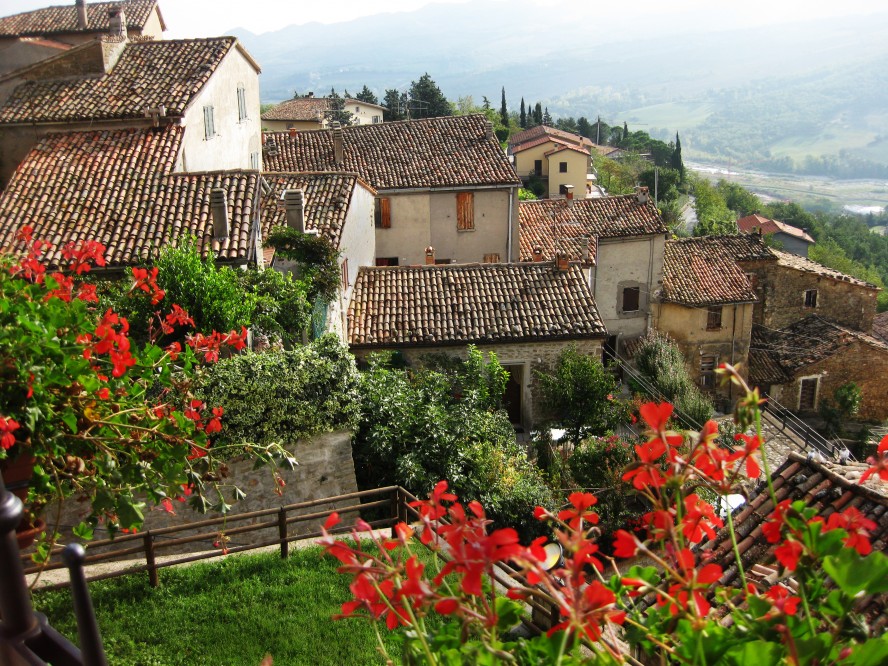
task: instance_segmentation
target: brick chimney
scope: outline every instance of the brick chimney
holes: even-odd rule
[[[558,272],[568,272],[570,264],[569,259],[567,254],[563,253],[559,253],[556,255],[555,266]]]
[[[109,19],[109,31],[111,36],[126,39],[127,37],[127,28],[125,12],[122,7],[116,6],[110,9],[108,13]]]
[[[76,0],[75,5],[76,5],[77,23],[79,29],[88,29],[88,20],[85,0]]]
[[[568,184],[564,186],[565,190],[565,199],[569,207],[572,206],[574,198],[573,190],[575,186]]]
[[[650,199],[649,192],[649,188],[645,186],[641,186],[636,188],[636,198],[638,203],[643,205],[647,203]]]
[[[425,261],[426,265],[435,265],[435,251],[432,246],[428,246],[425,251],[425,255],[426,257]]]
[[[485,121],[485,136],[486,140],[491,141],[495,139],[494,128],[493,123],[489,121]]]
[[[289,137],[292,139],[296,137],[297,133],[297,129],[295,128],[290,128],[288,129]]]
[[[534,262],[541,262],[543,259],[543,250],[541,246],[538,245],[533,247],[533,252],[532,257]]]
[[[344,161],[344,154],[343,135],[341,125],[338,121],[335,121],[330,124],[332,134],[334,150],[334,162],[337,167],[342,166]]]
[[[304,195],[303,189],[289,189],[284,191],[284,197],[286,212],[287,226],[305,234]]]
[[[227,191],[223,188],[213,188],[211,191],[210,201],[211,211],[213,222],[213,239],[221,241],[227,239],[229,235],[229,226],[227,196]]]

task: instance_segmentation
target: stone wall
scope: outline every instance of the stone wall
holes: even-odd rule
[[[278,469],[286,484],[280,496],[276,494],[272,467],[263,467],[254,471],[252,461],[238,461],[231,464],[229,480],[246,493],[246,498],[234,504],[229,516],[267,509],[275,509],[286,505],[350,493],[357,491],[351,444],[352,434],[346,430],[318,435],[307,441],[301,441],[289,449],[300,465],[294,470]],[[145,508],[144,530],[182,525],[221,516],[217,513],[200,514],[192,510],[187,504],[173,501],[175,514],[170,514],[158,507]],[[61,521],[63,537],[70,540],[70,528],[82,520],[86,512],[84,504],[70,500],[63,503]],[[229,537],[228,547],[257,543],[277,538],[277,527]],[[158,554],[186,553],[212,549],[214,538],[203,540],[163,550]],[[288,526],[291,534],[304,534],[317,531],[325,519]],[[288,514],[295,515],[330,511],[347,504],[335,501]],[[232,527],[274,520],[276,515],[232,523]],[[50,526],[55,525],[57,508],[51,507],[45,519]],[[190,530],[165,537],[158,537],[158,544],[162,539],[179,538],[199,532]],[[97,529],[95,539],[107,539],[107,533]],[[355,516],[351,514],[344,519],[351,523]]]

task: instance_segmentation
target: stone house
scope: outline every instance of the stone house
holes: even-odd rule
[[[859,418],[866,420],[884,421],[888,416],[888,343],[862,332],[813,314],[779,330],[757,325],[753,327],[750,357],[750,380],[786,407],[803,412],[815,412],[824,398],[832,399],[835,389],[852,381],[862,389],[862,397]]]
[[[60,262],[62,249],[67,242],[89,239],[105,244],[106,271],[121,271],[124,267],[151,261],[162,247],[174,243],[185,233],[195,235],[198,248],[204,255],[212,251],[220,263],[236,266],[257,262],[261,237],[259,222],[260,172],[237,170],[194,173],[175,172],[184,148],[185,128],[177,124],[156,128],[105,129],[44,135],[24,160],[0,197],[0,247],[15,247],[15,235],[23,225],[32,225],[35,237],[49,241],[55,246],[44,255],[50,263]]]
[[[306,96],[281,102],[261,115],[263,130],[274,132],[287,131],[291,129],[302,130],[325,129],[328,125],[328,113],[332,107],[330,98],[319,98],[310,93]],[[352,114],[351,125],[360,125],[375,124],[383,122],[384,107],[351,98],[343,98],[344,110]]]
[[[345,342],[346,312],[357,280],[359,267],[373,265],[375,252],[374,199],[377,192],[355,174],[343,173],[268,173],[264,175],[265,193],[261,198],[262,236],[264,240],[275,227],[287,226],[309,233],[317,233],[326,238],[339,253],[341,288],[337,297],[319,317],[318,328],[335,333]],[[263,265],[283,271],[293,270],[292,265],[274,256],[274,249],[264,249],[263,254]]]
[[[758,299],[754,314],[754,322],[768,328],[780,329],[813,314],[861,331],[871,332],[877,304],[878,287],[825,266],[801,256],[768,247],[768,256],[750,257],[737,256],[743,270],[750,274]]]
[[[757,238],[729,236],[689,238],[666,241],[663,280],[658,299],[653,299],[654,328],[666,334],[678,345],[686,359],[691,375],[703,390],[727,401],[735,397],[733,385],[719,386],[715,372],[720,363],[739,365],[742,374],[746,375],[753,322],[753,306],[756,296],[746,275],[738,265],[735,258],[739,252],[749,253],[763,248]],[[748,238],[751,248],[741,248]]]
[[[498,262],[518,259],[517,191],[521,184],[494,136],[492,125],[481,114],[392,122],[309,131],[264,134],[264,164],[268,172],[339,171],[355,172],[379,194],[375,202],[376,250],[375,264],[382,266],[425,264],[427,249],[431,249],[438,263]]]
[[[606,348],[609,353],[619,353],[625,342],[643,336],[651,326],[651,296],[657,289],[663,277],[663,258],[668,230],[644,187],[636,194],[591,199],[523,201],[519,203],[521,261],[555,261],[557,257],[581,266],[591,289],[596,306],[609,333]]]
[[[517,133],[510,138],[509,155],[513,158],[516,171],[526,186],[532,180],[539,180],[545,184],[547,196],[551,198],[565,195],[571,185],[576,198],[582,198],[591,193],[591,184],[589,180],[593,143],[587,138],[547,126],[542,125]]]
[[[808,256],[809,247],[816,242],[808,233],[806,229],[801,229],[783,222],[769,219],[757,214],[753,214],[737,220],[737,225],[740,232],[745,233],[758,233],[777,241],[785,251],[804,257]]]
[[[183,130],[176,170],[197,172],[224,169],[261,169],[261,142],[259,122],[259,67],[234,37],[156,41],[130,41],[124,33],[90,41],[30,67],[0,77],[0,186],[5,184],[24,157],[45,136],[57,132],[181,126]]]
[[[29,66],[109,33],[113,28],[116,33],[124,26],[129,39],[141,38],[160,39],[166,27],[156,0],[121,0],[86,4],[85,0],[78,0],[63,6],[53,6],[0,18],[0,75]]]
[[[347,317],[348,344],[355,356],[364,357],[375,351],[389,350],[402,352],[409,362],[415,362],[425,354],[436,353],[465,356],[467,344],[475,344],[484,352],[495,352],[500,362],[511,373],[505,397],[512,422],[530,428],[539,414],[539,402],[534,371],[551,367],[563,349],[573,344],[580,352],[600,359],[602,344],[607,335],[586,278],[578,265],[564,265],[560,268],[553,262],[533,263],[446,265],[431,265],[416,267],[363,267],[359,270]]]

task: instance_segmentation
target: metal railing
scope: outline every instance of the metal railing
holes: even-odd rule
[[[771,416],[770,421],[782,430],[792,432],[802,443],[807,452],[815,452],[834,460],[854,460],[853,456],[844,444],[838,441],[829,441],[805,422],[797,415],[768,394],[763,395],[768,399],[763,410],[766,417]]]

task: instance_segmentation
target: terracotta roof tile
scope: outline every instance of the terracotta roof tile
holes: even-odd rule
[[[873,326],[872,332],[874,337],[878,338],[887,343],[888,343],[888,311],[874,315]]]
[[[487,119],[482,115],[469,115],[342,127],[344,150],[343,164],[335,165],[332,130],[316,130],[297,132],[292,138],[287,132],[267,133],[263,159],[267,171],[295,172],[310,171],[353,171],[379,191],[418,188],[442,188],[473,185],[493,185],[516,186],[521,183],[496,140],[486,139]]]
[[[480,264],[379,268],[360,268],[348,312],[348,339],[352,346],[377,347],[519,342],[537,340],[601,338],[607,335],[581,268],[573,266],[566,272],[557,271],[551,263],[528,264]]]
[[[777,501],[790,500],[802,500],[807,506],[815,508],[819,516],[826,520],[834,513],[852,506],[877,525],[870,535],[874,550],[888,551],[888,497],[868,487],[862,487],[848,480],[837,465],[822,465],[793,452],[788,459],[771,477]],[[734,512],[734,526],[741,560],[747,572],[755,565],[781,569],[773,552],[779,544],[769,544],[763,535],[762,526],[774,509],[774,504],[764,483],[759,483],[757,494]],[[719,532],[714,540],[704,545],[708,560],[721,564],[724,570],[720,585],[740,585],[739,574],[734,558],[729,531],[725,528]],[[876,635],[888,629],[888,615],[885,611],[888,595],[881,594],[861,599],[857,610],[865,615]]]
[[[0,18],[0,37],[47,35],[55,33],[104,32],[109,31],[109,9],[120,6],[125,12],[128,29],[142,30],[158,0],[117,0],[112,2],[87,3],[88,28],[79,28],[76,8],[73,2],[60,6],[52,6]]]
[[[113,69],[107,74],[97,77],[47,81],[29,81],[17,86],[0,108],[0,123],[62,122],[142,118],[146,108],[164,105],[169,116],[181,116],[237,41],[234,37],[134,42],[127,44]]]
[[[338,173],[302,173],[298,174],[266,173],[262,177],[270,187],[270,191],[261,197],[263,237],[267,237],[272,228],[287,225],[286,210],[282,199],[284,191],[291,189],[302,189],[304,193],[306,230],[316,229],[329,240],[338,249],[343,228],[355,186],[364,186],[356,174]]]
[[[281,102],[261,115],[262,120],[297,121],[318,121],[323,117],[323,113],[330,109],[331,99],[314,97],[310,98],[302,97]],[[359,104],[384,110],[384,107],[351,98],[343,98],[344,104],[349,105]]]
[[[778,265],[795,269],[796,270],[807,272],[838,281],[846,282],[873,289],[879,289],[875,285],[840,272],[822,265],[809,259],[794,254],[771,248],[771,250],[778,260]]]
[[[754,254],[757,248],[738,248],[737,237],[720,237],[714,236],[671,240],[666,243],[664,255],[664,272],[661,300],[690,306],[757,301],[756,295],[746,275],[737,263],[738,250]],[[749,240],[749,244],[757,243],[765,250],[758,236],[748,236],[740,239],[741,244]]]
[[[509,140],[511,146],[520,146],[524,150],[523,144],[536,141],[541,138],[549,140],[559,139],[572,144],[590,148],[594,145],[591,140],[583,136],[548,126],[542,125],[541,125],[519,132],[511,136]]]
[[[814,315],[811,315],[780,330],[767,329],[759,325],[753,325],[751,349],[768,352],[786,372],[792,374],[797,370],[832,356],[852,344],[859,342],[866,344],[878,351],[888,352],[888,344],[865,333],[848,328]]]
[[[51,263],[58,260],[61,248],[66,242],[87,239],[96,240],[106,245],[106,260],[111,267],[143,262],[164,245],[174,242],[183,234],[195,234],[201,252],[213,251],[221,260],[243,262],[250,257],[253,212],[259,185],[259,173],[238,171],[194,174],[171,174],[178,156],[183,130],[178,125],[159,129],[135,129],[51,134],[43,138],[20,165],[0,199],[0,247],[10,246],[18,229],[27,224],[34,227],[34,236],[51,242],[55,247],[46,257]],[[213,240],[213,225],[210,210],[210,190],[217,186],[228,191],[229,238],[220,242]]]
[[[560,239],[557,245],[560,251],[567,252],[571,261],[582,260],[585,238],[589,239],[590,258],[595,256],[595,243],[598,238],[606,238],[666,233],[667,229],[657,210],[651,202],[639,204],[634,194],[590,199],[575,199],[572,205],[567,208],[564,200],[519,201],[519,236],[521,261],[532,261],[534,247],[541,247],[543,251],[542,260],[553,260],[555,256],[556,238]]]
[[[751,348],[748,355],[749,371],[749,381],[752,386],[763,387],[773,384],[782,384],[790,380],[791,376],[782,368],[777,357],[768,350],[764,349]]]
[[[814,239],[802,229],[777,220],[772,220],[757,214],[754,214],[738,219],[737,224],[739,230],[744,233],[750,233],[755,231],[761,229],[764,234],[770,234],[781,232],[806,241],[810,243],[815,243]]]

